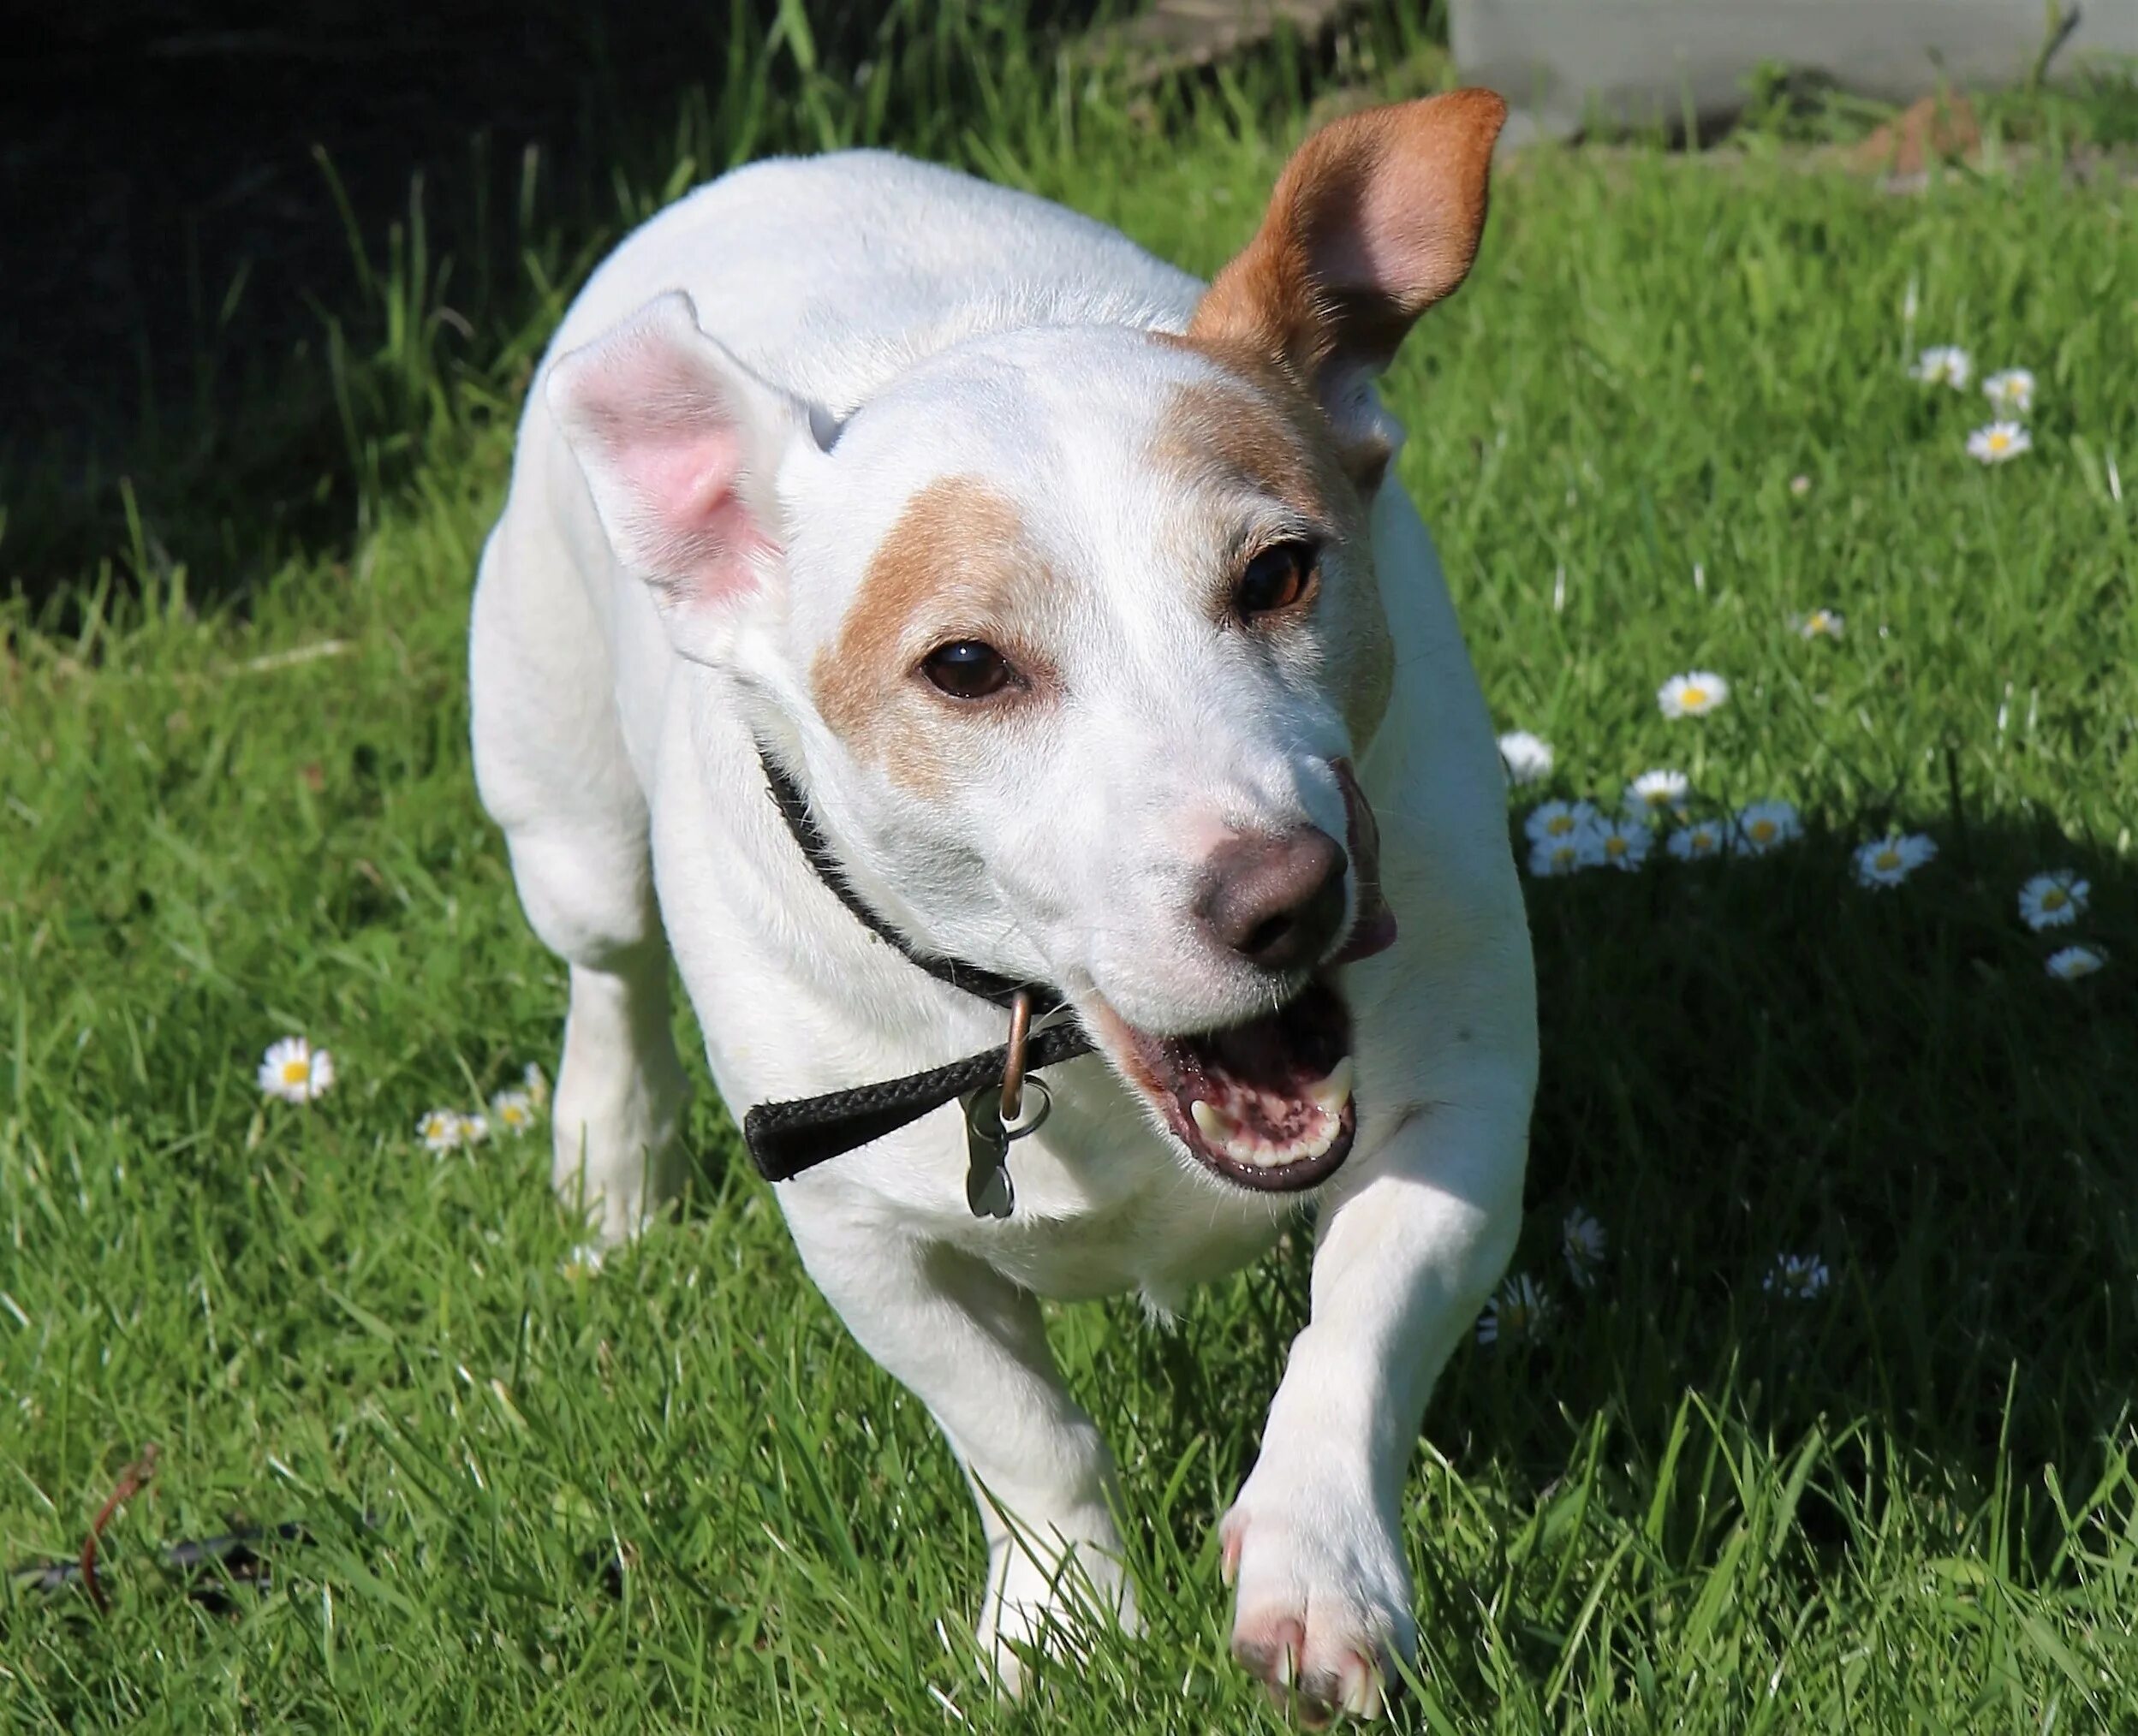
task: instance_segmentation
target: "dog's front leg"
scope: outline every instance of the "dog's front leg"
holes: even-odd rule
[[[1325,1203],[1313,1268],[1311,1322],[1295,1340],[1266,1422],[1259,1460],[1220,1528],[1224,1572],[1238,1586],[1232,1648],[1243,1664],[1277,1689],[1313,1703],[1371,1715],[1380,1709],[1391,1655],[1413,1656],[1416,1627],[1398,1525],[1403,1488],[1430,1386],[1504,1268],[1518,1230],[1528,1103],[1526,1088],[1487,1109],[1422,1106],[1362,1166],[1351,1190]]]
[[[1018,1691],[1024,1674],[1017,1648],[1073,1651],[1095,1620],[1135,1631],[1137,1615],[1111,1512],[1116,1487],[1112,1459],[1096,1426],[1068,1394],[1053,1359],[1035,1298],[964,1253],[882,1223],[787,1199],[789,1222],[807,1270],[863,1348],[925,1403],[946,1436],[974,1491],[989,1551],[988,1585],[977,1637],[1008,1690]]]

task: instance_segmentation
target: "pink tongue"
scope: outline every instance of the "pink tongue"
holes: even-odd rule
[[[1221,1106],[1247,1127],[1279,1149],[1295,1142],[1306,1133],[1314,1112],[1312,1105],[1302,1100],[1251,1090],[1242,1092],[1226,1094]]]
[[[1313,1111],[1302,1095],[1313,1079],[1280,1019],[1274,1017],[1200,1038],[1204,1073],[1210,1085],[1213,1104],[1273,1144],[1284,1146],[1305,1134]]]

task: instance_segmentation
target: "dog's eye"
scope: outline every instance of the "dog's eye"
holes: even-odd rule
[[[979,699],[997,693],[1009,682],[1011,673],[1009,663],[994,647],[980,641],[962,640],[945,644],[929,654],[920,667],[932,684],[945,694],[961,699]]]
[[[1242,621],[1295,607],[1311,595],[1317,579],[1316,551],[1310,544],[1291,540],[1266,548],[1250,560],[1234,592],[1234,606]]]

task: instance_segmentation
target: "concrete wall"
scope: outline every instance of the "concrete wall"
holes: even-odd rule
[[[1688,108],[1703,121],[1722,118],[1743,106],[1747,77],[1766,62],[1827,77],[1845,91],[1901,102],[1934,91],[1940,77],[1958,86],[2013,84],[2028,74],[2052,28],[2045,0],[1451,0],[1451,45],[1463,77],[1499,90],[1515,107],[1514,134],[1565,136],[1596,111],[1629,125],[1679,124]],[[2065,74],[2089,56],[2138,56],[2138,0],[2081,0],[2081,18],[2054,62]]]

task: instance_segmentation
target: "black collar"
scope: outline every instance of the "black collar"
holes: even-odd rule
[[[986,1085],[1000,1085],[1008,1061],[1008,1043],[924,1073],[798,1100],[756,1105],[744,1116],[742,1136],[755,1168],[769,1182],[782,1182],[899,1129],[925,1114]],[[1029,996],[1034,1018],[1061,1008],[1065,998],[1051,985],[1017,982],[981,967],[916,949],[861,899],[817,826],[803,792],[760,745],[758,754],[772,800],[811,870],[858,921],[916,966],[948,985],[1007,1009],[1020,995]],[[1034,1032],[1027,1043],[1027,1073],[1087,1054],[1093,1045],[1081,1026],[1070,1021]]]

